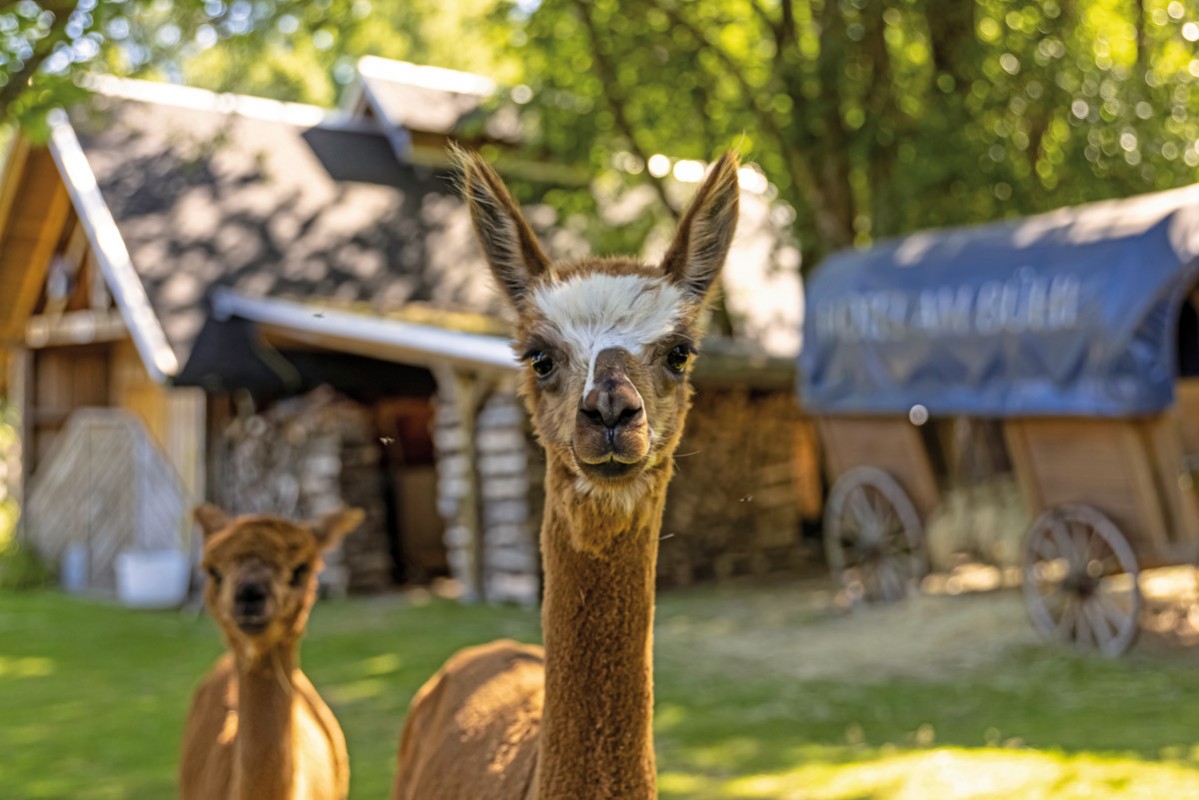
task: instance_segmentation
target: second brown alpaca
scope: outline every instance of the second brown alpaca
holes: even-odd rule
[[[181,800],[342,800],[348,795],[349,765],[344,736],[334,716],[299,667],[299,643],[315,598],[322,554],[359,525],[364,517],[360,509],[341,509],[311,523],[296,523],[272,516],[244,516],[231,519],[213,505],[203,505],[194,514],[204,533],[203,565],[209,576],[205,591],[206,603],[229,648],[195,692],[184,735],[179,794]]]

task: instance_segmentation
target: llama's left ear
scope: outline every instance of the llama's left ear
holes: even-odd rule
[[[361,524],[365,517],[365,512],[359,508],[342,507],[327,514],[309,525],[320,549],[326,550],[334,546],[345,536],[352,532]]]
[[[551,263],[503,182],[491,166],[477,154],[452,145],[449,151],[451,159],[461,171],[463,188],[477,236],[493,273],[514,307],[519,312],[529,292],[533,280],[549,271]]]
[[[699,302],[706,299],[727,257],[737,224],[739,203],[738,158],[733,152],[726,152],[714,165],[678,226],[674,239],[663,259],[662,266],[665,274],[691,297]]]

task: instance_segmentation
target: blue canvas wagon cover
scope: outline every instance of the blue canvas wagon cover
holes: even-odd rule
[[[997,417],[1042,415],[1129,416],[1161,411],[1173,403],[1176,368],[1176,334],[1181,306],[1199,275],[1199,189],[1197,185],[1171,191],[1074,207],[1005,223],[926,232],[884,242],[867,251],[846,251],[828,258],[806,286],[806,308],[800,366],[801,402],[814,413],[906,414],[918,404],[933,413]]]

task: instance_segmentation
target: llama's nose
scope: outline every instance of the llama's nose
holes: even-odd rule
[[[605,351],[597,358],[593,385],[579,403],[579,420],[613,431],[638,420],[643,414],[642,398],[620,364],[620,360],[613,355],[608,355],[613,351]]]
[[[263,613],[269,593],[269,588],[264,581],[251,580],[240,583],[235,592],[234,600],[237,611],[240,615],[253,616]]]
[[[584,397],[579,409],[580,414],[594,425],[614,429],[624,426],[638,419],[643,411],[641,402],[635,391],[629,391],[631,386],[618,385],[613,387],[599,385]]]

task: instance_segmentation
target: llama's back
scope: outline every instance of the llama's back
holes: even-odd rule
[[[523,800],[531,796],[536,760],[536,743],[541,721],[544,696],[544,658],[542,648],[503,640],[457,652],[420,690],[412,701],[400,742],[398,773],[392,797],[397,800]]]

